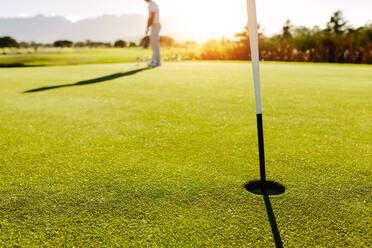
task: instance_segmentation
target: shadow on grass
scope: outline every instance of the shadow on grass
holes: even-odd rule
[[[6,64],[0,63],[0,68],[23,68],[27,67],[25,68],[30,67],[43,67],[46,65],[27,65],[22,63],[18,63]]]
[[[277,224],[274,212],[273,211],[269,195],[263,195],[264,200],[269,220],[271,226],[272,232],[274,238],[275,244],[277,248],[283,248],[283,243],[280,234]]]
[[[277,224],[275,215],[273,211],[272,205],[270,199],[270,195],[279,195],[284,194],[286,190],[284,186],[276,182],[271,181],[267,181],[263,182],[256,180],[257,181],[252,181],[245,184],[244,188],[251,193],[258,195],[262,195],[264,200],[265,205],[272,232],[275,243],[276,248],[283,248],[283,244]]]
[[[29,90],[22,92],[25,93],[31,93],[49,90],[61,88],[76,86],[80,86],[105,82],[106,81],[113,80],[119,78],[128,76],[133,75],[140,72],[151,69],[151,67],[144,67],[146,68],[142,68],[122,73],[117,73],[97,78],[88,80],[80,81],[75,83],[59,85],[43,87]]]

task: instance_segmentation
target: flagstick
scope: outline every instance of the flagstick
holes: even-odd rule
[[[265,185],[266,181],[265,161],[264,146],[263,125],[262,118],[261,92],[260,83],[259,53],[258,29],[256,11],[256,5],[255,0],[247,0],[248,14],[248,20],[250,40],[251,54],[252,61],[255,90],[256,109],[257,117],[257,121],[258,139],[259,149],[260,169],[260,173],[262,186]]]

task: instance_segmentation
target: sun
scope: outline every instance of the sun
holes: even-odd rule
[[[199,42],[203,42],[209,39],[225,37],[233,37],[234,34],[242,31],[247,22],[247,14],[246,1],[244,0],[239,1],[233,0],[234,3],[223,1],[208,1],[193,0],[183,1],[182,4],[177,1],[173,1],[179,4],[171,3],[166,0],[157,0],[160,2],[162,10],[161,11],[162,16],[173,16],[177,15],[178,19],[182,20],[182,30],[177,30],[181,33],[187,34],[195,40]]]

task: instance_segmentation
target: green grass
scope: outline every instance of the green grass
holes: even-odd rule
[[[120,63],[137,62],[140,58],[140,61],[151,61],[151,49],[131,48],[126,48],[122,49],[114,48],[107,48],[99,49],[95,48],[91,49],[87,48],[44,48],[35,53],[31,50],[27,49],[16,49],[7,51],[9,55],[0,55],[0,67],[21,67],[44,66],[69,65],[91,64],[114,63]],[[197,54],[200,50],[197,48],[162,48],[162,54],[164,59],[169,61],[178,60],[178,58],[184,58],[190,54]]]
[[[57,246],[76,247],[118,246],[133,247],[274,247],[274,240],[263,198],[249,193],[242,187],[245,182],[259,178],[255,113],[252,77],[249,63],[166,63],[163,67],[125,76],[125,72],[138,69],[135,64],[95,65],[0,69],[0,246],[9,247]],[[287,189],[284,195],[270,197],[282,241],[285,247],[368,247],[372,243],[371,234],[372,96],[372,66],[281,63],[263,63],[262,70],[265,134],[268,177],[285,185]],[[66,84],[71,86],[24,94],[28,90]],[[74,86],[70,84],[87,80],[96,83]]]
[[[151,55],[149,49],[143,50],[141,48],[113,49],[90,49],[86,48],[78,49],[71,49],[67,48],[63,49],[58,49],[54,48],[52,49],[44,49],[37,53],[4,55],[0,56],[0,66],[5,67],[16,66],[20,67],[25,66],[44,66],[67,65],[89,64],[106,63],[124,63],[137,61],[138,58],[142,56],[147,57]]]

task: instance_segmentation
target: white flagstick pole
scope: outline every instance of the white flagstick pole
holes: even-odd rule
[[[256,109],[257,117],[258,139],[259,147],[260,167],[261,181],[263,185],[266,181],[265,161],[264,148],[263,126],[262,121],[262,113],[261,96],[260,79],[259,56],[259,48],[258,29],[256,11],[256,4],[255,0],[247,0],[248,14],[248,21],[250,40],[251,54],[253,70],[254,81],[255,87],[255,91]]]

